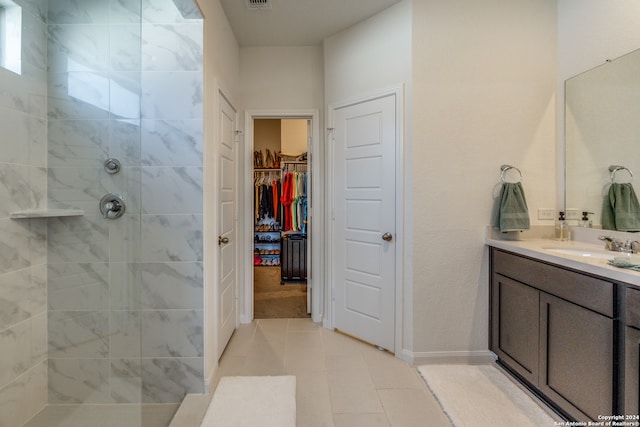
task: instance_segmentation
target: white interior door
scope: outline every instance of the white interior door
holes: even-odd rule
[[[217,286],[218,311],[217,358],[221,356],[236,326],[237,258],[236,218],[237,214],[237,144],[235,140],[237,113],[233,107],[223,95],[219,93],[219,133],[218,144],[219,162],[218,169],[219,173],[218,182],[218,246],[219,250]]]
[[[396,132],[396,107],[395,94],[338,108],[333,111],[334,122],[333,175],[333,200],[332,267],[334,281],[333,302],[334,327],[340,330],[386,349],[393,350],[395,339],[396,250],[395,246]]]

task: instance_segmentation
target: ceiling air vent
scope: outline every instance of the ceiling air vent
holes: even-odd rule
[[[271,9],[271,0],[246,0],[246,2],[247,8],[252,9]]]

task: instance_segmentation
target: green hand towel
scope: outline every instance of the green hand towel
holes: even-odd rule
[[[614,259],[608,261],[608,264],[618,267],[638,271],[640,271],[640,258],[636,257],[614,257]]]
[[[640,205],[637,198],[631,183],[612,183],[609,189],[608,196],[603,200],[602,221],[603,229],[633,232],[640,231]]]
[[[530,223],[528,209],[524,193],[523,188],[520,182],[514,183],[509,183],[505,182],[502,185],[499,197],[496,199],[496,203],[494,209],[493,222],[493,226],[501,232],[516,231],[526,230],[530,228]]]

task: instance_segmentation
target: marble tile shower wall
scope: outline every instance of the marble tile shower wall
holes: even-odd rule
[[[49,0],[48,17],[48,202],[50,207],[84,209],[86,216],[51,219],[48,226],[48,379],[49,403],[159,403],[180,402],[186,393],[203,391],[203,187],[202,183],[203,19],[185,18],[171,0]],[[98,200],[109,191],[121,194],[126,202],[125,216],[114,220],[103,219],[98,209]],[[103,170],[103,161],[110,156],[121,160],[122,170],[113,176]]]
[[[46,200],[46,0],[14,0],[22,9],[23,38],[21,75],[0,68],[0,425],[10,427],[22,425],[46,404],[47,395],[46,272],[46,220],[9,220],[9,212],[32,208],[44,208]]]

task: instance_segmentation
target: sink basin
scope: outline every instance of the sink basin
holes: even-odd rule
[[[598,259],[605,259],[609,260],[615,257],[624,256],[628,256],[628,254],[618,252],[608,251],[599,251],[588,248],[561,248],[553,247],[551,248],[545,248],[546,251],[558,254],[589,258]]]

